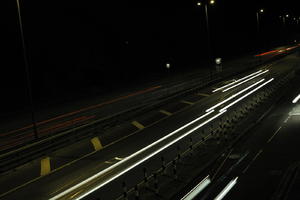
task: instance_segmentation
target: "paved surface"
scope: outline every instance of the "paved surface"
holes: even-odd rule
[[[173,135],[160,143],[154,145],[131,159],[130,156],[139,150],[157,141],[168,134],[198,117],[204,114],[206,109],[219,102],[231,94],[233,94],[260,79],[259,77],[225,93],[219,92],[212,94],[208,97],[204,98],[200,103],[192,105],[187,109],[185,111],[169,117],[165,120],[150,127],[126,139],[114,144],[109,147],[85,157],[85,158],[79,160],[75,163],[67,166],[56,172],[46,176],[7,195],[4,199],[16,199],[20,198],[31,199],[46,199],[62,192],[76,183],[79,183],[97,173],[106,169],[116,163],[122,163],[119,161],[125,158],[130,158],[130,159],[112,170],[108,171],[97,178],[97,184],[104,183],[115,175],[132,165],[140,161],[144,158],[150,156],[153,152],[179,137],[183,134],[191,130],[208,119],[210,119],[208,116],[200,120],[198,124],[194,124]],[[292,65],[287,66],[287,65],[293,57],[288,57],[283,61],[271,67],[271,72],[264,74],[268,79],[284,71],[291,69]],[[85,184],[80,188],[80,192],[85,191],[95,184],[95,180],[91,183]],[[108,188],[113,188],[120,183],[113,183]],[[167,155],[172,157],[172,152]],[[285,65],[285,69],[281,67]],[[212,114],[212,116],[216,116],[216,114]]]
[[[298,188],[300,187],[299,181],[298,170],[300,157],[299,153],[300,137],[299,133],[300,127],[300,101],[296,104],[292,104],[292,100],[300,93],[300,88],[297,87],[300,80],[300,76],[287,88],[286,95],[276,105],[267,117],[252,130],[248,134],[249,136],[237,145],[231,152],[229,158],[223,164],[218,177],[222,179],[221,184],[215,186],[208,196],[205,192],[199,195],[199,199],[212,199],[218,195],[229,183],[237,178],[237,182],[231,191],[226,195],[224,199],[243,199],[247,200],[260,199],[299,199],[300,197]],[[244,158],[238,162],[243,156]]]
[[[161,80],[145,84],[142,86],[135,86],[127,91],[118,91],[114,93],[100,96],[90,99],[82,98],[82,99],[57,106],[46,106],[43,108],[37,108],[37,112],[35,114],[38,130],[39,137],[50,135],[71,128],[92,122],[94,120],[112,115],[113,113],[117,113],[136,106],[136,102],[143,102],[148,98],[142,98],[143,96],[148,95],[160,90],[164,92],[166,88],[170,88],[177,84],[186,80],[191,80],[200,76],[207,77],[210,73],[208,69],[204,68],[193,73],[182,74],[165,78]],[[1,119],[0,126],[0,151],[3,150],[9,149],[15,146],[24,144],[33,140],[34,138],[34,130],[31,121],[31,116],[29,112],[26,115],[21,113],[12,117],[8,117]],[[246,56],[224,63],[224,69],[231,71],[238,69],[247,68],[255,65],[259,59],[266,61],[283,52],[277,52],[281,49],[285,49],[288,47],[280,47],[279,49],[264,53],[264,54],[255,56],[251,55]]]

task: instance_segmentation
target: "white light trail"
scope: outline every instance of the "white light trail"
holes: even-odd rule
[[[300,99],[300,94],[291,102],[294,104],[296,104]]]
[[[206,117],[215,111],[213,109],[212,111],[205,114],[192,121],[189,123],[174,131],[164,137],[136,152],[115,164],[96,174],[72,187],[53,197],[49,199],[52,200],[56,200],[60,198],[77,189],[87,183],[103,175],[113,169],[126,162],[139,154],[144,152],[162,141],[167,139],[175,134],[180,131],[194,123]],[[75,200],[79,200],[105,185],[115,179],[132,169],[153,156],[170,146],[183,138],[187,136],[196,130],[202,127],[208,123],[215,119],[227,111],[223,111],[192,129],[171,142],[154,152],[140,160],[126,169],[118,173],[114,176],[102,183],[86,193],[81,195],[80,196],[75,198]]]
[[[226,195],[234,186],[237,182],[238,177],[234,178],[236,179],[231,180],[228,184],[221,192],[214,200],[219,200],[223,199]]]
[[[208,176],[204,178],[201,182],[190,191],[182,198],[180,199],[183,200],[191,200],[193,199],[203,190],[211,183],[211,181],[209,177],[209,174]]]
[[[213,93],[214,93],[225,88],[237,83],[246,79],[263,71],[261,70],[258,71],[247,76],[237,80],[233,82],[221,87],[214,90],[213,89]]]
[[[273,78],[269,80],[253,90],[243,96],[231,103],[220,110],[220,112],[224,112],[224,110],[226,110],[230,107],[234,105],[245,98],[252,94],[261,88],[268,84],[274,80],[274,78]]]
[[[239,92],[226,99],[210,108],[206,110],[206,112],[210,112],[221,105],[233,99],[246,91],[254,87],[264,81],[266,80],[264,79],[263,79],[259,81],[246,88]]]
[[[242,84],[247,82],[257,77],[262,75],[263,74],[267,73],[269,70],[266,70],[254,76],[252,76],[252,77],[245,80],[241,82],[240,82],[237,84],[223,90],[223,92],[224,92],[228,91],[240,85],[242,85]]]

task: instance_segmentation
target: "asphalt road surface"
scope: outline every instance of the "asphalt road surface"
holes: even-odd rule
[[[278,77],[281,74],[292,69],[296,58],[292,54],[278,63],[268,67],[270,71],[239,85],[226,92],[219,91],[214,93],[210,93],[208,97],[201,100],[184,111],[170,117],[140,132],[110,146],[98,152],[91,154],[80,159],[72,164],[65,166],[64,168],[14,190],[3,197],[3,199],[48,199],[60,195],[66,199],[70,199],[82,194],[88,192],[97,185],[106,185],[114,180],[113,178],[117,176],[121,176],[120,173],[126,170],[131,170],[147,161],[151,158],[154,153],[174,141],[178,139],[183,135],[195,129],[201,128],[201,124],[207,123],[222,115],[214,112],[208,113],[204,112],[209,108],[244,89],[249,87],[263,78],[267,80]],[[198,121],[180,130],[177,129],[198,118]],[[81,184],[75,191],[63,193],[77,184]],[[108,187],[107,191],[112,188],[120,183],[113,183]],[[297,116],[291,116],[289,120],[294,121]],[[204,90],[205,92],[214,90],[215,87]],[[270,124],[274,126],[274,119],[270,119]],[[251,151],[253,155],[257,153],[256,149]],[[271,128],[263,131],[267,132],[271,131]],[[277,130],[278,127],[273,127],[273,130]],[[260,143],[255,143],[254,147]],[[252,167],[248,169],[250,173]],[[89,177],[95,177],[90,180]],[[171,133],[175,134],[169,135]]]

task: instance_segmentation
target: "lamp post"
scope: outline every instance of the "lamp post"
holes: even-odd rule
[[[16,0],[18,15],[18,19],[20,32],[22,44],[23,56],[25,69],[27,86],[27,90],[28,92],[31,109],[31,118],[33,126],[34,136],[36,140],[38,137],[37,127],[35,117],[35,112],[33,99],[32,90],[31,86],[32,87],[29,69],[29,62],[28,57],[26,44],[24,35],[22,18],[21,13],[21,11],[20,0]]]
[[[264,9],[259,9],[259,11],[258,9],[256,13],[257,27],[257,34],[259,46],[259,52],[263,51],[262,50],[262,48],[260,46],[260,42],[261,42],[260,38],[261,34],[259,33],[261,33],[260,26],[260,22],[261,24],[260,20],[261,16],[264,12]],[[259,58],[259,62],[261,65],[262,60],[260,55]]]
[[[208,7],[209,5],[213,5],[215,4],[215,0],[206,0],[202,2],[197,2],[197,6],[201,7],[203,4],[205,11],[205,15],[206,23],[207,33],[208,55],[208,64],[210,72],[210,77],[212,80],[212,64],[211,41],[210,34],[209,17]]]

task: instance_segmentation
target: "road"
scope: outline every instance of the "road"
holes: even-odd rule
[[[292,87],[286,89],[290,90],[282,103],[277,105],[276,109],[257,127],[253,131],[255,134],[252,139],[247,142],[243,147],[252,152],[247,160],[242,167],[240,173],[235,175],[240,177],[239,178],[237,185],[226,199],[270,199],[282,188],[278,188],[279,184],[290,167],[300,161],[299,149],[300,143],[300,137],[299,133],[300,127],[300,103],[296,104],[292,104],[292,100],[300,93],[300,87]],[[294,192],[290,194],[289,199],[300,199],[300,194]],[[292,187],[299,188],[299,183]],[[299,79],[296,83],[295,84],[299,83]]]
[[[241,199],[245,200],[262,199],[285,199],[299,199],[300,195],[298,188],[300,187],[298,171],[300,157],[299,153],[300,139],[299,131],[300,129],[300,102],[293,104],[292,101],[300,92],[299,83],[300,77],[297,78],[290,87],[286,88],[286,94],[275,106],[267,117],[262,121],[252,130],[248,134],[247,138],[238,144],[232,149],[231,154],[227,160],[223,163],[221,173],[219,173],[219,178],[223,178],[222,183],[215,187],[206,198],[204,198],[204,193],[198,196],[201,199],[213,199],[232,181],[237,181],[233,187],[227,194],[224,199]],[[239,163],[236,161],[243,156],[246,157]],[[230,159],[231,155],[234,159]]]
[[[209,97],[205,98],[189,107],[185,110],[162,121],[138,133],[116,143],[98,152],[92,153],[61,169],[15,190],[4,196],[4,199],[48,199],[52,197],[63,197],[63,199],[78,197],[89,192],[100,185],[101,187],[110,184],[106,191],[119,187],[120,183],[114,182],[115,178],[121,177],[126,173],[144,164],[148,164],[148,160],[171,146],[180,140],[184,141],[184,137],[195,132],[218,117],[223,113],[213,112],[205,112],[206,110],[240,92],[246,89],[249,90],[257,83],[261,84],[262,78],[266,80],[279,77],[284,72],[290,71],[293,66],[294,56],[289,56],[279,63],[268,67],[270,71],[254,71],[251,80],[234,83],[230,86],[231,89],[225,92],[221,90],[214,93],[210,92],[221,86],[217,85],[199,92],[209,93]],[[224,105],[229,105],[236,97],[225,102]],[[79,185],[74,190],[64,193],[75,185]],[[172,157],[172,151],[168,151],[168,157]],[[115,189],[115,193],[122,192]],[[154,161],[150,165],[156,165]]]

